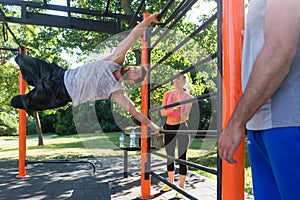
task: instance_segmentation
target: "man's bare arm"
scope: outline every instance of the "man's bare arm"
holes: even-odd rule
[[[137,111],[135,106],[133,102],[125,95],[124,91],[122,91],[121,90],[113,93],[111,96],[119,106],[128,112],[136,119],[142,123],[146,125],[157,133],[160,131],[160,128],[145,116],[141,113]]]
[[[255,63],[246,88],[244,93],[238,103],[226,128],[219,139],[218,144],[220,157],[230,163],[235,163],[233,156],[241,141],[242,135],[242,131],[246,123],[267,100],[274,94],[288,73],[297,50],[297,46],[299,42],[300,24],[300,1],[296,0],[287,0],[283,4],[281,0],[267,0],[267,4],[265,18],[265,25],[264,29],[265,37],[265,43]]]
[[[292,62],[296,53],[299,40],[300,24],[299,18],[300,6],[300,1],[294,0],[288,0],[283,3],[279,0],[267,0],[267,6],[266,10],[264,31],[265,35],[265,44],[255,63],[243,96],[240,103],[241,104],[239,109],[245,109],[241,116],[237,116],[244,125],[254,114],[274,93],[278,88],[288,73]],[[278,13],[282,13],[279,18]]]
[[[144,20],[137,25],[124,40],[121,41],[116,48],[113,54],[105,59],[106,60],[110,60],[119,64],[122,65],[125,59],[125,56],[127,52],[131,47],[142,35],[147,28],[148,27],[150,26],[152,22],[157,23],[159,23],[159,21],[157,18],[157,17],[159,13],[154,13]]]

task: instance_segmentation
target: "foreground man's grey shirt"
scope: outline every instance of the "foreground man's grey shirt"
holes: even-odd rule
[[[300,126],[300,46],[298,43],[298,50],[289,72],[287,76],[273,96],[263,105],[247,124],[246,128],[249,130],[264,130],[272,128],[281,127]],[[266,0],[251,0],[249,7],[249,15],[247,16],[246,27],[244,34],[244,47],[242,57],[243,57],[242,70],[242,78],[243,90],[245,89],[247,82],[255,61],[260,52],[263,47],[264,41],[264,19],[266,3]]]

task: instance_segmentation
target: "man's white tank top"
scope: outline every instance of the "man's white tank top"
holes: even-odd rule
[[[112,93],[118,90],[125,90],[123,83],[121,83],[114,77],[113,72],[122,68],[117,64],[111,61],[106,61],[100,60],[93,62],[89,63],[82,66],[74,69],[70,69],[65,72],[64,78],[64,82],[68,92],[71,98],[72,98],[73,106],[77,106],[82,103],[109,98]]]

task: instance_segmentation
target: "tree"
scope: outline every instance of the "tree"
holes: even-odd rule
[[[50,62],[55,60],[59,65],[69,68],[76,62],[73,60],[69,60],[69,56],[74,56],[77,62],[84,62],[85,58],[95,51],[96,47],[112,36],[112,35],[94,32],[29,25],[9,24],[9,25],[22,45],[27,46],[29,55],[43,59]],[[165,80],[172,75],[175,69],[185,69],[198,60],[215,52],[217,47],[216,40],[216,24],[214,23],[195,37],[193,40],[161,64],[161,67],[151,73],[153,80],[152,86]],[[12,59],[17,52],[2,52],[0,59],[0,82],[0,90],[2,94],[0,97],[1,110],[8,113],[11,112],[16,113],[17,110],[12,110],[9,104],[11,97],[18,93],[17,79],[18,75],[18,71],[16,66],[13,62],[6,62]],[[163,43],[152,51],[152,64],[156,63],[160,58],[171,50],[175,45],[199,26],[193,23],[187,21],[183,17],[171,31]],[[216,91],[216,80],[217,72],[215,63],[210,63],[190,73],[190,80],[193,84],[191,91],[194,96],[198,96],[209,91]],[[121,0],[121,4],[119,1],[112,1],[108,11],[124,14],[133,14],[139,5],[140,1],[134,0]],[[74,0],[71,5],[80,8],[88,8],[101,11],[105,11],[107,1],[89,0]],[[159,11],[165,6],[168,0],[153,0],[144,7],[141,12],[149,12],[151,13]],[[171,85],[167,85],[151,93],[151,105],[161,105],[162,94],[167,90],[171,88]],[[140,64],[140,44],[136,43],[138,47],[129,52],[126,64]],[[140,88],[132,87],[128,92],[131,98],[139,108],[141,101]],[[0,41],[0,46],[15,48],[18,46],[10,35],[7,41]],[[176,0],[174,4],[166,14],[165,19],[169,17],[180,0]],[[9,11],[12,16],[18,14],[18,10],[14,10],[15,8],[0,8],[6,11]],[[203,14],[199,19],[199,25],[209,17]],[[110,49],[116,46],[116,42],[111,42],[108,46]],[[127,113],[120,111],[119,113],[125,117],[130,117]],[[155,114],[154,118],[160,121],[160,116]],[[127,22],[121,25],[130,29]],[[55,110],[45,113],[52,114],[58,111]],[[93,16],[86,15],[85,18],[92,18]],[[60,115],[59,119],[68,115]],[[63,127],[55,122],[57,127]],[[70,109],[63,108],[64,112]],[[152,40],[155,41],[156,37],[155,35]],[[66,60],[65,55],[69,55]],[[203,107],[208,108],[208,106]]]
[[[36,126],[38,135],[38,146],[42,146],[44,145],[43,140],[42,128],[41,125],[39,116],[37,111],[35,112],[33,112],[33,116],[34,116],[36,122]]]

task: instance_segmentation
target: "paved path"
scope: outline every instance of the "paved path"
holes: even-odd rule
[[[96,167],[96,174],[92,174],[93,170],[92,165],[86,163],[76,164],[31,164],[27,166],[27,173],[29,176],[25,178],[16,178],[18,172],[17,165],[17,161],[10,161],[0,162],[0,200],[14,200],[29,199],[31,200],[50,199],[95,200],[124,200],[137,199],[140,193],[140,170],[139,165],[140,157],[130,157],[128,166],[129,172],[128,178],[123,178],[123,157],[110,157],[108,158],[91,159],[87,160],[94,163]],[[216,181],[202,177],[197,174],[189,172],[186,185],[186,190],[196,198],[202,200],[216,200]],[[151,194],[158,195],[154,200],[174,199],[175,190],[173,190],[159,195],[159,190],[164,184],[152,178],[151,190]],[[165,168],[165,161],[157,160],[154,157],[155,165],[153,165],[153,171],[164,176],[166,175]],[[178,184],[178,179],[176,176],[175,180]]]

